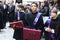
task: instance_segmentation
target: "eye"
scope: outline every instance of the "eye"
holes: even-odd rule
[[[32,5],[31,7],[33,7]]]

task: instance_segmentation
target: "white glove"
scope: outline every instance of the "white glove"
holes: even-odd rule
[[[51,32],[54,33],[55,33],[54,29],[52,29]]]

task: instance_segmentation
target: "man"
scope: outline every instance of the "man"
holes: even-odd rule
[[[50,5],[49,6],[53,8],[53,7],[57,7],[58,10],[60,10],[60,1],[58,0],[51,0],[53,1],[49,3]]]
[[[15,5],[13,5],[13,0],[9,0],[8,9],[8,21],[11,22],[15,21],[15,15],[14,17],[15,13]]]
[[[7,20],[7,13],[8,7],[6,3],[6,0],[2,0],[0,5],[1,11],[0,12],[2,13],[3,25],[2,24],[3,28],[4,28],[6,24]]]
[[[53,0],[50,2],[51,6],[55,7],[53,6],[57,6],[58,0]]]
[[[3,15],[2,11],[1,7],[2,9],[1,5],[0,3],[0,30],[1,32],[1,29],[5,28],[3,26]]]
[[[51,40],[57,40],[56,34],[55,31],[58,24],[59,18],[58,16],[57,18],[57,11],[55,10],[56,11],[52,11],[51,14],[50,20],[49,18],[48,20],[45,24],[45,28],[44,26],[45,32],[45,40],[48,40],[46,39]]]
[[[22,5],[18,5],[18,10],[15,14],[15,21],[19,21],[22,20],[24,24],[25,15],[24,12],[23,13],[24,7]],[[23,28],[15,30],[14,31],[14,36],[13,37],[17,40],[23,40]],[[15,28],[17,28],[16,26]]]
[[[31,13],[26,14],[25,19],[26,23],[25,27],[28,28],[39,30],[42,30],[42,32],[44,27],[43,26],[43,19],[41,13],[38,12],[38,8],[37,3],[33,2],[31,5]],[[38,15],[38,19],[37,17]]]
[[[42,14],[42,16],[45,16],[43,17],[48,16],[49,16],[49,11],[48,2],[44,1],[45,2],[41,2],[41,6],[39,8],[39,12],[43,13]]]

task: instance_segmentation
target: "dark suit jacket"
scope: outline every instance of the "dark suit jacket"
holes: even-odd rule
[[[31,28],[33,28],[43,30],[43,25],[44,27],[43,20],[42,16],[41,14],[38,20],[38,21],[34,27],[33,26],[33,22],[36,17],[36,16],[38,12],[34,13],[29,13],[25,15],[26,26],[31,26]]]
[[[7,20],[7,5],[5,3],[5,8],[6,6],[5,10],[2,4],[0,4],[0,27],[1,29],[4,28],[5,24]]]
[[[14,36],[12,36],[16,39],[24,40],[23,39],[23,29],[17,29],[19,30],[14,30]],[[24,21],[25,16],[24,12],[20,12],[20,20],[22,20],[24,24]],[[15,21],[18,21],[18,12],[16,12],[15,15]]]
[[[8,5],[6,4],[2,4],[3,5],[0,5],[1,6],[1,10],[3,14],[3,22],[6,23],[7,21],[7,17]],[[4,5],[5,5],[5,9],[4,6]]]
[[[42,16],[49,16],[49,7],[39,7],[39,12],[43,13],[42,14]]]
[[[20,14],[20,20],[24,20],[25,19],[25,15],[24,12],[19,12]],[[15,20],[18,21],[18,12],[16,12],[15,15]]]
[[[56,38],[57,40],[57,35],[56,37],[57,31],[57,27],[59,19],[59,17],[55,18],[57,19],[52,19],[50,24],[50,28],[53,29],[54,29],[55,32],[54,35]],[[49,32],[44,31],[46,32],[44,32],[45,38],[45,40],[49,39],[50,40],[51,39],[49,35]],[[47,21],[44,26],[47,27],[48,27],[48,21]]]
[[[0,9],[0,29],[4,28],[3,25],[3,15]]]
[[[12,5],[10,9],[10,7],[8,7],[8,20],[9,22],[13,22],[15,19],[14,20],[15,16],[15,5]]]

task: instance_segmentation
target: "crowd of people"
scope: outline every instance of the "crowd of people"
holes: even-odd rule
[[[14,16],[13,16],[15,13],[15,5],[13,5],[13,0],[9,0],[8,4],[6,4],[6,0],[2,0],[1,2],[0,0],[0,23],[1,21],[0,25],[0,29],[1,29],[5,28],[6,22],[9,22],[7,21],[12,22],[13,22],[14,18]]]
[[[59,26],[60,22],[60,16],[58,16],[58,11],[60,11],[60,4],[59,0],[46,1],[40,2],[33,2],[30,4],[23,5],[22,3],[17,5],[18,9],[16,9],[16,5],[13,4],[13,0],[9,0],[8,3],[9,4],[6,4],[6,0],[2,0],[0,3],[0,32],[2,28],[3,29],[4,29],[6,25],[6,23],[10,22],[14,22],[22,20],[25,28],[36,29],[37,30],[41,30],[41,38],[43,34],[44,31],[44,36],[45,40],[60,40],[60,33],[59,28],[60,30],[60,24]],[[23,29],[17,29],[19,30],[14,30],[14,34],[13,38],[15,38],[17,40],[24,40],[23,35]],[[43,18],[45,17],[49,17],[47,21],[44,23]],[[15,26],[15,28],[16,28],[16,27]]]

